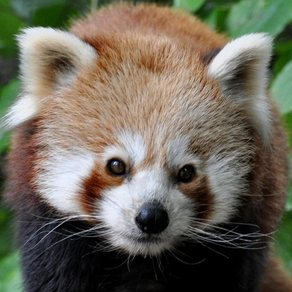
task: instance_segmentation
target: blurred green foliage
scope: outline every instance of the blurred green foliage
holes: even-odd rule
[[[236,37],[246,33],[259,32],[267,32],[275,38],[275,61],[273,65],[273,75],[270,87],[272,98],[278,103],[290,137],[290,145],[292,146],[292,23],[292,0],[173,0],[173,6],[185,9],[194,13],[219,32],[223,32],[232,37]],[[4,70],[4,74],[0,80],[0,118],[16,97],[20,84],[14,71],[10,72],[16,61],[17,51],[15,36],[22,28],[29,26],[46,26],[66,28],[69,24],[69,20],[90,11],[90,7],[94,7],[97,1],[91,0],[0,0],[0,17],[1,21],[0,38],[0,72]],[[0,292],[16,292],[21,291],[21,278],[19,266],[19,257],[13,242],[13,224],[12,215],[3,202],[0,206]],[[281,255],[287,267],[292,271],[292,183],[289,192],[289,196],[282,226],[276,237],[275,244],[276,248]],[[3,188],[3,172],[4,158],[9,146],[9,134],[0,136],[0,181],[1,191]],[[109,0],[104,0],[98,4],[107,4]],[[164,2],[158,0],[156,2]]]

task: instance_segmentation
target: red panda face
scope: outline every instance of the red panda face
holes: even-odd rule
[[[124,36],[118,40],[104,37],[90,45],[67,33],[36,28],[20,39],[23,48],[23,79],[33,76],[26,89],[27,94],[13,107],[6,119],[10,127],[33,119],[37,130],[33,140],[38,150],[34,162],[30,183],[37,195],[58,213],[87,221],[96,228],[96,234],[105,238],[109,248],[122,250],[132,255],[158,255],[164,251],[174,249],[183,240],[199,240],[201,234],[212,231],[219,224],[228,222],[240,207],[242,195],[249,192],[248,177],[251,171],[256,147],[254,141],[255,132],[261,136],[265,143],[269,143],[269,123],[263,122],[269,110],[261,90],[253,80],[242,88],[233,85],[232,78],[245,78],[248,74],[237,74],[235,67],[252,60],[255,65],[262,61],[259,54],[248,54],[250,47],[254,50],[255,36],[228,44],[209,66],[203,64],[198,55],[182,49],[165,38],[151,37]],[[253,101],[246,99],[246,91],[259,96]],[[255,72],[248,66],[241,66],[251,74]],[[262,35],[259,41],[270,43]],[[61,56],[53,52],[59,48],[62,52]],[[29,110],[23,114],[22,109],[29,106]],[[45,33],[48,39],[37,37]],[[64,37],[70,46],[64,46]],[[235,59],[240,54],[245,56],[241,59]],[[40,58],[35,62],[36,54],[40,54]],[[244,48],[246,42],[251,45]],[[49,49],[53,42],[55,47]]]
[[[218,224],[227,222],[235,212],[239,204],[239,194],[246,190],[245,176],[250,169],[235,152],[228,156],[223,153],[214,153],[205,160],[203,155],[193,153],[191,141],[192,136],[185,136],[163,143],[160,137],[151,143],[157,143],[154,156],[153,149],[149,151],[149,144],[141,134],[125,131],[116,135],[117,143],[105,146],[102,153],[95,153],[89,150],[80,148],[55,149],[51,156],[44,160],[40,160],[37,168],[36,187],[39,194],[55,209],[64,214],[76,216],[95,225],[108,242],[109,247],[121,249],[131,254],[156,255],[166,250],[171,250],[183,240],[196,238],[195,234],[209,230]]]
[[[107,73],[90,71],[92,83],[88,85],[85,76],[78,79],[72,87],[54,98],[54,103],[49,103],[42,113],[38,138],[41,148],[36,166],[35,188],[42,198],[56,210],[69,215],[78,216],[96,226],[100,232],[106,239],[109,247],[122,250],[130,254],[157,255],[166,250],[174,249],[179,243],[215,226],[228,221],[236,212],[239,202],[240,194],[247,189],[245,178],[250,170],[249,159],[253,154],[251,143],[246,138],[249,127],[239,110],[221,96],[212,96],[216,91],[216,86],[206,81],[205,88],[197,80],[183,94],[179,91],[185,86],[179,79],[179,74],[170,80],[162,74],[158,77],[154,72],[145,73],[143,68],[136,72],[135,78],[129,79],[130,72],[121,71],[113,84]],[[129,80],[124,91],[120,89],[125,79]],[[146,78],[148,85],[137,86]],[[103,87],[108,88],[107,95],[99,89]],[[206,94],[211,97],[212,101],[206,99]],[[236,125],[232,122],[238,120]]]

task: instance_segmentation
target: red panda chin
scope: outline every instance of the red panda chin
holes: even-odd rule
[[[129,255],[133,257],[140,256],[146,257],[150,256],[151,257],[160,257],[163,253],[167,252],[171,252],[175,247],[175,243],[170,240],[172,239],[166,239],[161,236],[157,235],[142,235],[136,238],[134,237],[129,237],[119,238],[119,242],[115,242],[114,250],[115,248],[118,252],[120,250],[124,253]]]

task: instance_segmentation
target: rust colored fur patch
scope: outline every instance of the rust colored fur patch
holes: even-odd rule
[[[194,202],[194,207],[196,215],[196,217],[198,220],[203,222],[211,218],[214,211],[215,205],[214,195],[211,192],[210,188],[208,187],[208,183],[206,178],[205,177],[201,178],[198,177],[198,178],[194,180],[195,181],[187,184],[183,184],[179,187],[180,191],[184,193],[187,196],[192,198]]]
[[[86,214],[92,214],[97,207],[96,202],[97,199],[101,199],[103,190],[108,190],[112,187],[116,187],[122,185],[125,179],[122,177],[113,176],[108,173],[105,168],[97,164],[96,167],[92,171],[91,175],[83,181],[83,190],[80,195],[80,201],[83,208]]]
[[[35,166],[37,162],[37,153],[39,150],[35,136],[38,130],[36,123],[32,122],[32,123],[28,125],[26,124],[19,128],[19,129],[12,137],[12,143],[18,143],[22,147],[13,148],[8,157],[9,163],[8,171],[9,179],[9,193],[6,195],[9,201],[13,202],[15,208],[21,209],[25,206],[33,209],[36,201],[40,200],[38,196],[34,191],[34,181],[36,177]],[[19,197],[19,192],[21,195],[21,200]]]
[[[137,32],[147,35],[157,36],[162,35],[168,36],[174,42],[184,48],[192,51],[202,59],[211,51],[216,48],[224,46],[227,40],[223,35],[216,35],[205,25],[195,18],[191,18],[184,12],[173,12],[165,7],[158,7],[155,5],[147,5],[141,4],[135,8],[123,3],[110,6],[95,13],[80,21],[74,23],[71,30],[75,34],[90,43],[97,38],[101,34],[106,31],[118,34],[130,33],[134,34]]]

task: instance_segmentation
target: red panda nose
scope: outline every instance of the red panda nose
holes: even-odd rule
[[[136,224],[141,231],[148,234],[156,234],[160,233],[164,230],[165,230],[169,223],[169,219],[168,214],[161,204],[156,201],[152,201],[154,202],[145,203],[138,214],[135,219]]]

